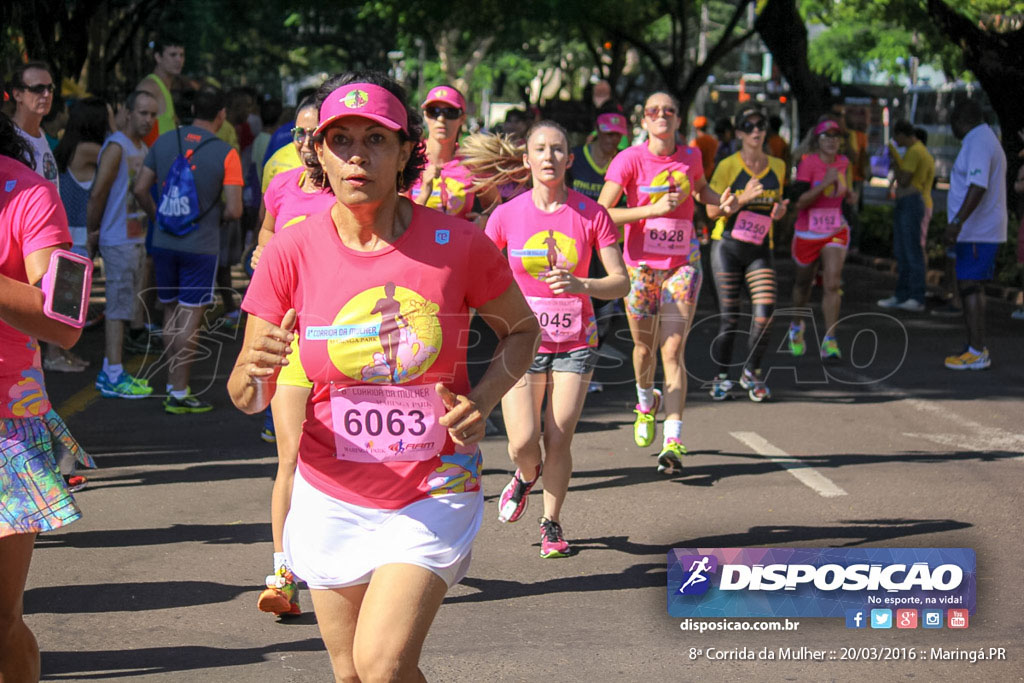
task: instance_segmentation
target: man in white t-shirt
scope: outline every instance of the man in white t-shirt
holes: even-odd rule
[[[132,376],[122,367],[122,350],[125,321],[136,330],[134,337],[148,340],[138,296],[142,286],[145,269],[145,241],[147,217],[131,190],[148,150],[143,140],[157,122],[158,100],[148,92],[139,90],[128,96],[125,105],[127,118],[122,128],[107,138],[100,152],[97,171],[86,210],[87,244],[90,256],[98,249],[104,260],[106,283],[106,304],[105,317],[106,351],[102,369],[96,379],[96,388],[103,396],[134,399],[149,396],[153,390],[147,383]]]
[[[944,362],[947,368],[958,370],[980,370],[990,367],[989,353],[984,343],[985,283],[994,276],[996,254],[1000,245],[1007,240],[1006,156],[993,130],[984,121],[982,109],[976,101],[968,100],[958,105],[951,114],[951,125],[955,136],[963,141],[951,171],[947,205],[948,224],[945,235],[947,243],[955,248],[957,284],[962,301],[968,336],[968,347],[963,353],[947,357]]]
[[[17,67],[13,74],[10,90],[15,102],[16,109],[12,118],[19,132],[29,143],[32,148],[36,172],[52,183],[58,185],[58,171],[55,159],[41,126],[43,118],[49,113],[53,103],[55,86],[48,65],[42,62],[30,61]]]

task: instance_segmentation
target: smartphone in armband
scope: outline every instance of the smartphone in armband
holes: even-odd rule
[[[44,312],[46,316],[77,328],[82,328],[86,320],[93,268],[93,264],[90,259],[67,250],[59,249],[51,253],[49,264],[42,280],[42,288],[45,296]]]

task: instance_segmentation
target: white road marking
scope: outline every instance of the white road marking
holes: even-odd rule
[[[882,383],[870,385],[873,390],[895,396],[905,404],[936,419],[936,423],[945,427],[958,427],[969,433],[963,434],[939,433],[903,433],[903,436],[919,440],[927,440],[942,446],[973,452],[988,452],[999,451],[1021,453],[1011,460],[1024,463],[1024,435],[999,428],[987,426],[958,414],[946,406],[930,401],[914,397],[904,391]]]
[[[839,487],[832,481],[810,466],[773,445],[761,436],[755,432],[730,432],[731,436],[743,443],[756,452],[782,467],[804,484],[823,497],[829,498],[848,495],[846,491]]]

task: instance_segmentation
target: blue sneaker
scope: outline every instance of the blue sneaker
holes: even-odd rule
[[[264,424],[260,436],[263,441],[269,443],[276,443],[276,433],[274,425],[272,413],[269,406],[264,412],[265,416]]]
[[[95,387],[103,397],[108,398],[140,399],[150,396],[154,389],[149,385],[148,381],[137,378],[123,370],[116,381],[112,381],[104,370],[98,374],[95,384]]]

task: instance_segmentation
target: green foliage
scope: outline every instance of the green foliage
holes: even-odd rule
[[[868,71],[884,70],[894,75],[907,73],[911,56],[918,58],[922,64],[929,64],[954,76],[962,75],[963,67],[959,48],[951,43],[936,27],[928,15],[925,0],[800,0],[800,10],[806,21],[825,25],[827,29],[810,42],[807,59],[812,69],[838,81],[844,68],[850,67],[866,76]],[[987,0],[983,3],[959,3],[958,7],[984,4],[992,7],[1000,3]]]

